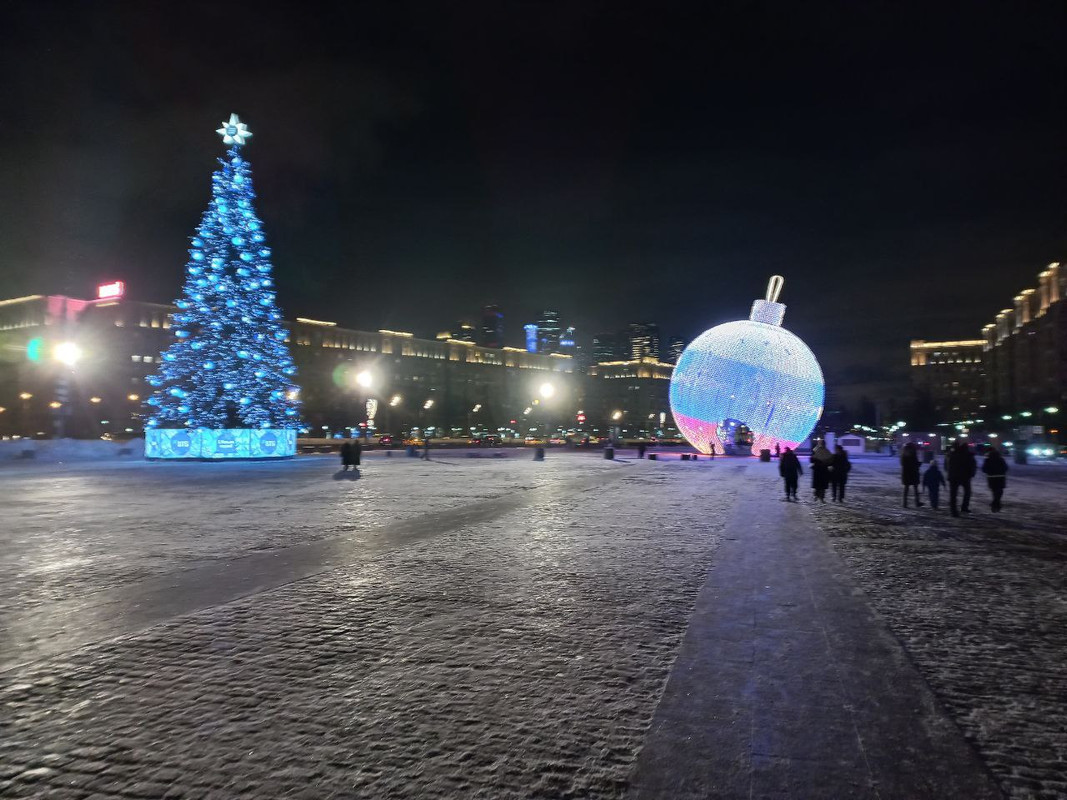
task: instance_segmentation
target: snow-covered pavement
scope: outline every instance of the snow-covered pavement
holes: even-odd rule
[[[542,464],[520,451],[507,458],[368,458],[358,480],[338,479],[333,459],[315,458],[268,464],[43,465],[0,470],[5,499],[0,562],[0,795],[18,797],[516,797],[622,797],[739,492],[746,489],[752,514],[781,513],[774,466],[745,461],[605,461],[595,456],[552,452]],[[1067,653],[1067,518],[1063,483],[1040,476],[1010,481],[1004,513],[994,517],[981,504],[963,521],[925,509],[901,509],[893,462],[857,461],[848,505],[806,508],[874,609],[1007,792],[1020,798],[1067,795],[1067,684],[1061,664]]]

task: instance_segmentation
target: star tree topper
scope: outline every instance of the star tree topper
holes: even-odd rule
[[[236,114],[231,114],[228,122],[223,122],[221,127],[217,131],[223,138],[225,145],[236,145],[240,146],[246,143],[246,138],[253,136],[252,132],[248,129],[246,124],[241,122]]]

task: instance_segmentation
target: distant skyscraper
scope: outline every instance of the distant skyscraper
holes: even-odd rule
[[[631,323],[629,328],[630,357],[635,360],[650,356],[658,360],[660,356],[660,342],[658,325],[654,323]]]
[[[456,325],[452,330],[440,332],[437,336],[438,339],[444,339],[451,338],[456,340],[477,343],[477,335],[478,331],[472,323],[460,321]]]
[[[613,333],[601,333],[594,336],[593,341],[593,362],[596,363],[608,362],[620,360],[621,356],[620,349],[620,335]]]
[[[537,323],[539,339],[539,352],[546,354],[559,353],[560,349],[561,329],[559,312],[552,310],[544,310]]]
[[[687,344],[681,337],[673,336],[668,339],[666,358],[669,363],[676,364]]]
[[[562,335],[559,342],[559,352],[565,354],[573,356],[577,350],[576,337],[576,330],[573,326],[569,326],[565,330]]]
[[[481,329],[478,343],[482,346],[487,347],[499,348],[503,346],[503,314],[496,305],[490,305],[483,308]]]
[[[539,343],[538,326],[531,323],[524,325],[525,341],[525,346],[527,351],[533,353],[538,352]]]

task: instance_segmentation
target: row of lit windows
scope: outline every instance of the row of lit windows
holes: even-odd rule
[[[162,315],[154,315],[150,317],[141,317],[139,327],[150,328],[157,328],[168,329],[171,327],[169,315],[166,314]],[[125,320],[116,317],[113,324],[117,327],[126,327]]]
[[[155,363],[156,357],[149,355],[132,355],[131,358],[132,362]]]

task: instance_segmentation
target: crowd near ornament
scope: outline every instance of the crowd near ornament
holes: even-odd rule
[[[191,240],[184,287],[170,322],[173,341],[162,355],[159,370],[147,379],[154,392],[147,399],[146,456],[150,458],[268,458],[294,455],[299,413],[296,369],[290,353],[272,278],[271,252],[253,207],[254,195],[250,165],[239,152],[253,134],[234,114],[218,131],[229,148],[212,177],[212,199]]]
[[[701,334],[684,350],[677,363],[670,383],[670,404],[676,425],[692,445],[704,453],[731,451],[735,431],[746,425],[752,437],[751,452],[796,446],[809,436],[822,413],[824,397],[824,376],[814,355],[801,339],[781,326],[786,306],[777,301],[785,280],[778,275],[771,277],[765,299],[754,300],[749,319],[721,324]]]

